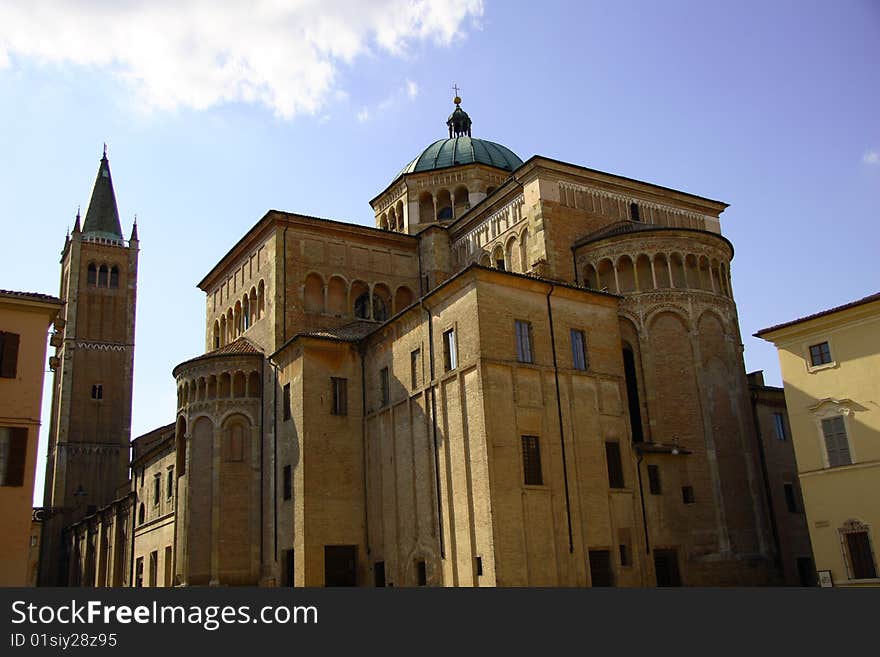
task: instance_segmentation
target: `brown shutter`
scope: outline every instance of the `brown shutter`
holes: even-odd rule
[[[19,334],[3,332],[2,335],[2,356],[0,356],[0,377],[7,378],[15,378],[17,374],[17,360],[19,348]]]
[[[24,477],[25,465],[27,454],[27,444],[28,430],[25,428],[10,428],[10,436],[9,451],[6,476],[5,482],[0,482],[6,486],[22,486],[24,482]]]

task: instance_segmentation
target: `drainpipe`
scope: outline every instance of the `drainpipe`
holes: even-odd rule
[[[431,408],[434,454],[434,464],[435,482],[440,551],[441,559],[445,559],[445,545],[443,527],[443,521],[442,502],[440,484],[439,459],[436,396],[436,390],[433,384],[435,377],[433,329],[431,313],[424,305],[423,299],[420,299],[419,304],[421,309],[428,315],[429,351],[429,356],[431,387]]]
[[[558,368],[553,318],[550,297],[555,289],[555,285],[551,284],[550,289],[546,296],[547,308],[549,323],[555,382],[557,407],[560,435],[566,508],[566,512],[570,553],[574,553],[572,525],[570,507],[570,497],[568,480],[562,411]]]
[[[129,586],[130,588],[134,587],[134,570],[135,538],[135,523],[138,500],[137,490],[132,491],[133,501],[131,508],[131,528],[130,532],[131,540],[130,554],[129,573]]]
[[[365,357],[365,348],[362,343],[358,343],[358,350],[361,362],[362,416],[362,433],[363,455],[363,483],[364,505],[364,519],[365,535],[364,540],[368,557],[371,553],[369,526],[368,485],[367,462],[367,416],[366,393]]]

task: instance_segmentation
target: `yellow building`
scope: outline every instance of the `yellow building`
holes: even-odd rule
[[[536,155],[524,161],[502,144],[471,136],[471,120],[457,99],[442,136],[424,148],[370,201],[375,227],[270,210],[248,230],[197,284],[204,293],[204,327],[205,351],[174,367],[178,407],[167,425],[134,440],[130,481],[115,458],[128,434],[132,345],[124,333],[133,327],[137,239],[123,243],[105,157],[85,223],[65,247],[64,271],[80,301],[67,317],[80,316],[80,334],[67,336],[70,356],[56,373],[56,397],[72,401],[53,416],[46,505],[77,508],[45,535],[56,541],[44,550],[45,582],[74,584],[328,586],[708,586],[798,583],[792,560],[802,556],[782,534],[798,523],[770,521],[768,473],[779,479],[789,465],[763,470],[730,277],[733,247],[720,231],[726,203]],[[102,426],[97,436],[81,432],[85,421],[103,404],[87,392],[108,379],[115,381],[114,423]],[[118,284],[91,286],[88,265],[118,267]],[[95,362],[71,356],[81,343],[94,345]]]
[[[799,475],[816,565],[822,585],[848,586],[879,585],[877,547],[880,541],[880,410],[880,294],[875,294],[845,305],[759,331],[754,335],[774,343],[778,350]]]
[[[60,299],[46,295],[0,290],[0,511],[0,586],[23,586],[29,582],[28,561],[30,545],[34,477],[47,344],[47,332],[63,304]]]

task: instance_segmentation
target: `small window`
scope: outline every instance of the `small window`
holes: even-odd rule
[[[145,522],[145,508],[143,503],[142,502],[139,506],[138,515],[138,524],[141,525]]]
[[[28,429],[21,427],[0,427],[0,486],[19,487],[24,485],[24,475],[27,452],[27,445]]]
[[[539,438],[536,436],[522,436],[523,468],[525,485],[543,485],[540,452]]]
[[[167,471],[166,496],[169,499],[173,498],[174,491],[174,468],[172,467]]]
[[[609,441],[605,443],[606,458],[608,471],[608,480],[610,488],[620,489],[625,487],[622,463],[619,443],[615,441]]]
[[[687,485],[682,487],[682,497],[683,503],[687,504],[691,504],[695,503],[695,498],[693,486]]]
[[[811,362],[813,367],[825,364],[831,363],[832,359],[830,353],[829,343],[827,341],[813,345],[809,347]]]
[[[454,328],[443,332],[443,341],[444,365],[445,371],[450,371],[457,368],[457,351],[456,338]]]
[[[390,388],[388,367],[385,367],[380,370],[380,386],[381,406],[383,407],[389,404],[390,398]]]
[[[18,334],[7,332],[0,332],[0,377],[5,378],[17,378],[17,361],[19,348],[20,338]]]
[[[574,369],[584,371],[588,369],[588,361],[587,356],[585,335],[582,330],[572,329],[570,331],[571,340],[572,360]]]
[[[476,575],[478,576],[482,576],[483,574],[483,570],[482,557],[477,555],[476,560]]]
[[[829,467],[848,465],[852,463],[844,420],[845,419],[841,416],[831,418],[823,419],[821,424],[826,446]]]
[[[871,546],[870,539],[867,531],[855,531],[845,533],[846,541],[846,547],[853,579],[873,579],[877,577],[876,567],[873,556]]]
[[[531,336],[531,323],[521,320],[515,320],[516,344],[518,361],[526,363],[533,363]]]
[[[332,405],[331,414],[340,416],[347,415],[347,378],[331,377],[332,393]]]
[[[290,500],[292,497],[292,472],[291,465],[284,465],[283,472],[283,500]]]
[[[112,288],[119,288],[119,270],[117,266],[113,266],[110,270],[110,275],[109,286]]]
[[[791,483],[784,483],[784,492],[787,508],[789,512],[793,513],[797,513],[798,509],[796,501],[794,488]]]
[[[290,384],[288,383],[283,386],[283,420],[291,420],[291,397]]]
[[[93,400],[99,400],[103,399],[103,388],[102,384],[93,384],[92,389],[91,396]]]
[[[161,474],[154,475],[153,498],[153,505],[156,506],[160,503],[161,479]]]
[[[784,417],[782,413],[773,413],[774,426],[774,430],[775,434],[777,440],[782,441],[786,441],[786,434],[784,421]]]
[[[88,285],[93,286],[97,285],[97,269],[94,263],[89,263],[87,271],[87,281]]]
[[[631,557],[630,553],[629,546],[625,544],[620,544],[619,547],[620,562],[621,566],[631,566]]]
[[[641,221],[640,216],[639,207],[637,203],[633,202],[630,205],[630,219],[633,221]]]
[[[656,495],[662,494],[659,465],[648,465],[649,490],[651,494]]]
[[[374,565],[374,583],[375,587],[385,587],[386,585],[385,565],[384,561],[377,561]]]
[[[98,279],[97,283],[98,287],[107,287],[108,283],[108,269],[106,265],[101,265],[98,270]]]
[[[421,356],[420,349],[416,349],[411,352],[410,366],[411,364],[411,387],[416,390],[420,385],[421,361]]]
[[[418,560],[416,564],[417,586],[427,586],[426,566],[426,562],[423,560]]]

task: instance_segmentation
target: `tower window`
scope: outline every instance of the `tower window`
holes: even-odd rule
[[[619,443],[614,441],[607,441],[605,445],[609,487],[617,489],[624,488],[624,477]]]
[[[531,336],[531,323],[521,320],[515,320],[516,343],[517,351],[517,358],[520,362],[533,363]]]
[[[98,287],[107,287],[108,283],[108,270],[106,265],[101,265],[98,270],[98,278],[97,283]]]
[[[390,395],[389,372],[388,367],[385,367],[380,370],[380,386],[381,406],[384,407],[390,402]]]
[[[110,274],[109,285],[112,288],[119,288],[119,270],[117,266],[113,266],[110,270]]]
[[[102,384],[94,384],[92,387],[91,396],[93,400],[99,400],[103,399],[103,388]]]
[[[336,415],[347,415],[347,378],[331,377],[332,393],[332,403],[331,414]]]
[[[630,205],[630,219],[633,221],[641,221],[640,216],[638,203],[632,202]]]
[[[457,353],[455,333],[454,328],[443,332],[444,370],[448,371],[456,369],[457,365]]]
[[[657,465],[648,465],[649,490],[651,494],[658,495],[662,493],[659,466]]]
[[[87,276],[87,284],[93,286],[97,284],[97,269],[93,262],[88,265]]]
[[[571,329],[570,333],[573,364],[573,368],[582,371],[586,371],[588,361],[587,357],[585,335],[583,330]]]
[[[525,485],[543,485],[540,452],[539,438],[536,436],[521,436],[522,444],[523,462],[524,482]]]

